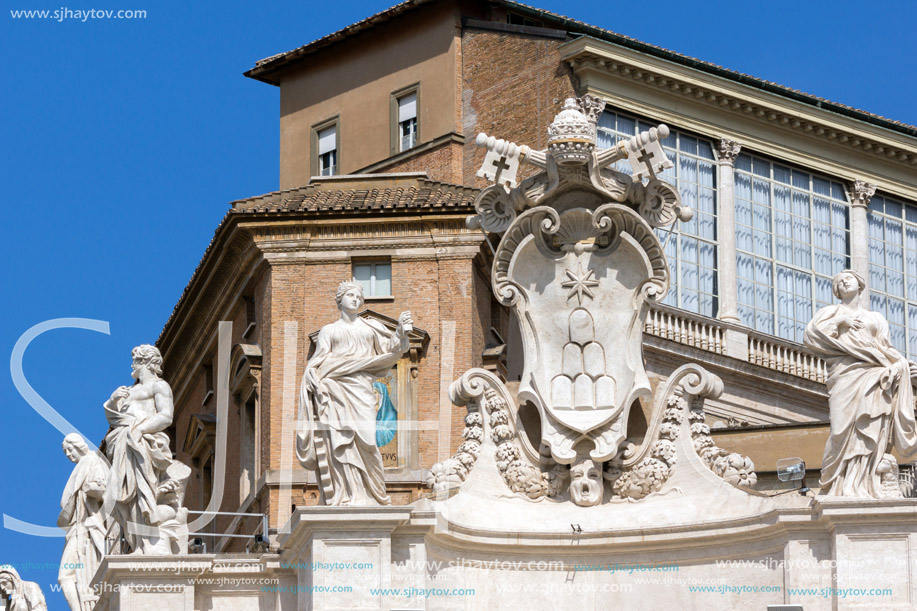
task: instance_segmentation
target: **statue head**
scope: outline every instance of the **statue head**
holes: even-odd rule
[[[834,276],[832,283],[832,292],[835,297],[842,300],[842,292],[844,289],[844,284],[848,285],[852,284],[849,281],[851,277],[857,283],[857,293],[862,293],[866,286],[865,280],[860,274],[853,270],[845,269]]]
[[[68,459],[72,462],[76,463],[90,451],[88,445],[83,437],[77,433],[69,433],[64,439],[62,443],[63,450]]]
[[[0,569],[0,592],[5,598],[16,593],[17,584],[20,580],[17,572],[11,565],[3,565]]]
[[[160,351],[154,345],[143,344],[132,349],[134,378],[141,367],[145,367],[156,376],[161,376],[163,361]]]
[[[337,305],[339,309],[345,309],[356,311],[360,309],[365,301],[362,285],[355,281],[345,281],[340,284],[336,293],[335,298]],[[346,304],[344,301],[346,297],[349,301]]]
[[[602,502],[604,489],[600,469],[593,460],[586,459],[572,466],[571,471],[571,482],[569,486],[569,493],[574,503],[580,506],[594,506]]]

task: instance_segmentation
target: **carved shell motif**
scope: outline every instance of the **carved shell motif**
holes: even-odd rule
[[[494,233],[502,233],[507,230],[517,216],[511,199],[502,186],[498,185],[492,185],[481,192],[475,203],[476,210],[480,216],[482,228],[486,231]]]
[[[657,179],[649,182],[645,188],[643,200],[639,207],[639,214],[647,221],[649,225],[655,228],[671,225],[677,218],[676,210],[680,202],[680,196],[677,190],[668,183]]]

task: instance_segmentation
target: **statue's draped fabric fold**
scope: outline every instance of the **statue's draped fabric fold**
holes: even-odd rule
[[[94,452],[88,452],[77,464],[71,473],[61,498],[61,510],[58,525],[67,529],[65,548],[63,553],[59,577],[66,578],[67,572],[72,571],[76,581],[82,587],[88,587],[105,552],[105,544],[106,524],[101,513],[103,496],[109,472],[108,463],[102,456]],[[64,565],[73,565],[76,569],[68,567]]]
[[[376,446],[376,407],[378,403],[373,386],[373,381],[386,375],[409,345],[406,334],[391,334],[379,322],[358,318],[352,322],[339,320],[322,328],[319,333],[315,354],[309,362],[302,379],[298,422],[301,429],[297,434],[297,456],[305,468],[319,469],[314,438],[320,434],[328,451],[329,469],[334,492],[332,499],[324,499],[328,505],[353,504],[388,504],[390,500],[385,491],[382,458]]]
[[[839,496],[870,496],[881,499],[878,466],[891,442],[905,460],[917,455],[917,426],[914,415],[914,398],[907,359],[891,345],[888,323],[880,314],[866,310],[858,316],[864,325],[859,329],[838,325],[844,311],[839,304],[821,309],[807,327],[804,342],[827,364],[830,417],[830,434],[822,467],[821,484],[828,494]]]
[[[165,471],[172,462],[168,435],[164,432],[144,434],[138,441],[131,429],[136,420],[135,416],[128,412],[117,412],[106,408],[106,414],[113,428],[106,437],[107,455],[111,463],[111,469],[105,493],[105,505],[115,507],[115,511],[122,513],[118,522],[123,524],[132,523],[153,526],[161,523],[162,519],[158,512],[157,489],[164,477]],[[129,528],[124,535],[133,549],[137,549],[140,539],[131,533]]]

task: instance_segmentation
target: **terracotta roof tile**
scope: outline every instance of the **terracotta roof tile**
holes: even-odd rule
[[[191,278],[184,289],[157,341],[158,346],[170,328],[207,262],[233,218],[241,215],[298,213],[317,214],[332,212],[356,214],[371,212],[377,214],[381,211],[406,212],[453,208],[455,213],[472,212],[475,198],[480,191],[474,188],[433,181],[420,174],[378,174],[316,178],[307,186],[262,195],[232,202],[232,207],[222,219]],[[367,183],[388,183],[383,186],[368,188]]]

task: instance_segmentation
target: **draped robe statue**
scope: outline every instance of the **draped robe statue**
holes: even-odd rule
[[[132,553],[169,554],[187,547],[186,530],[173,522],[186,520],[187,512],[181,513],[180,504],[190,470],[177,461],[173,461],[168,436],[165,431],[172,423],[174,409],[171,388],[160,376],[162,372],[162,358],[157,348],[143,344],[133,350],[132,377],[137,381],[133,387],[118,387],[104,406],[106,416],[112,428],[106,437],[106,453],[111,465],[105,492],[105,506],[111,508]]]
[[[14,567],[3,564],[0,568],[0,603],[9,602],[9,607],[0,604],[0,608],[4,608],[10,611],[47,611],[47,606],[42,592],[38,584],[34,582],[22,581]]]
[[[102,501],[110,467],[103,456],[90,450],[84,439],[76,432],[65,437],[63,444],[64,453],[76,465],[69,478],[61,499],[61,510],[58,520],[58,526],[67,529],[66,538],[58,580],[71,611],[83,611],[98,598],[92,594],[90,583],[105,552],[106,519],[102,511]]]
[[[866,282],[852,270],[846,270],[834,276],[833,292],[843,303],[826,307],[818,311],[807,327],[804,339],[806,345],[827,363],[830,418],[830,435],[825,451],[821,474],[821,484],[824,495],[883,498],[880,472],[887,470],[889,460],[897,467],[894,457],[887,455],[892,445],[907,459],[917,455],[917,426],[914,415],[914,398],[911,378],[914,366],[891,345],[888,323],[881,314],[867,310],[858,303]]]
[[[320,329],[315,353],[308,363],[301,385],[297,440],[297,456],[305,468],[318,471],[324,503],[328,505],[368,505],[389,504],[391,499],[386,495],[382,458],[376,443],[376,411],[378,402],[373,387],[374,380],[385,375],[409,347],[407,334],[412,324],[410,313],[402,313],[396,333],[390,334],[380,323],[359,317],[358,313],[363,304],[362,288],[358,283],[346,282],[340,285],[336,298],[341,312],[341,319]]]

